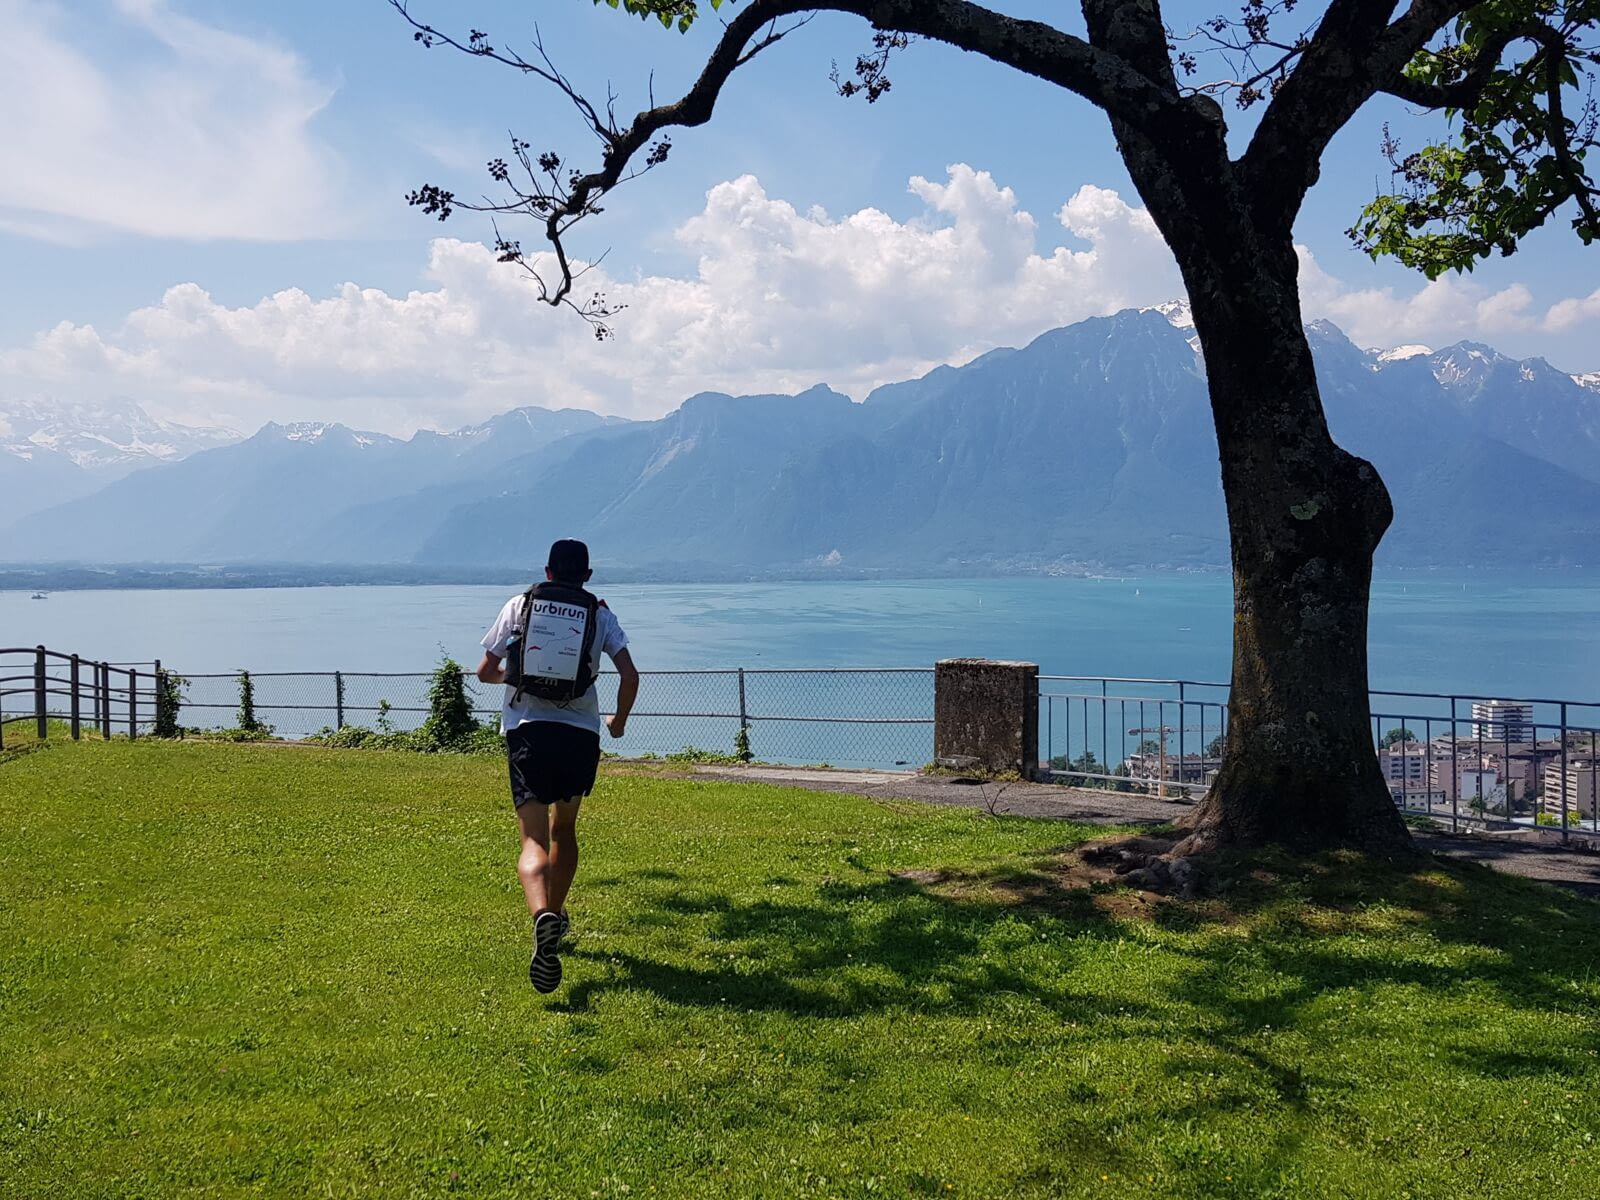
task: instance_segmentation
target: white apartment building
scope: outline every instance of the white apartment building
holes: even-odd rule
[[[1436,757],[1430,765],[1429,788],[1439,791],[1448,801],[1467,803],[1481,800],[1486,810],[1498,806],[1502,813],[1506,812],[1508,787],[1493,767],[1468,758]]]
[[[1597,783],[1600,779],[1600,764],[1586,760],[1568,762],[1564,772],[1559,761],[1545,766],[1542,803],[1546,812],[1559,815],[1563,809],[1563,795],[1567,812],[1575,812],[1585,819],[1595,818],[1597,802]]]
[[[1529,703],[1500,700],[1476,701],[1471,706],[1476,738],[1504,743],[1533,742],[1535,733],[1533,705]]]
[[[1409,789],[1423,790],[1427,782],[1429,750],[1417,742],[1404,742],[1378,750],[1379,767],[1392,792],[1404,785]]]

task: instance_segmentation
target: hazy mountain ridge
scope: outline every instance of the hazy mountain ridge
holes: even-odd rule
[[[25,458],[30,451],[40,449],[63,454],[76,465],[88,471],[115,471],[160,462],[176,461],[196,452],[241,440],[242,434],[227,428],[190,426],[158,419],[130,400],[115,398],[104,402],[0,401],[0,451]]]
[[[194,453],[238,441],[243,436],[232,429],[190,426],[154,418],[139,405],[120,397],[100,402],[0,399],[0,500],[9,519],[88,494],[131,471],[180,460]]]
[[[0,536],[0,557],[19,560],[413,563],[427,567],[528,565],[558,536],[588,536],[609,565],[680,570],[688,562],[771,573],[837,564],[846,570],[1045,569],[1071,564],[1195,566],[1227,563],[1227,536],[1209,399],[1185,306],[1171,305],[1091,320],[875,391],[860,405],[822,385],[793,396],[696,395],[656,422],[621,422],[578,410],[518,409],[452,434],[422,433],[406,441],[329,424],[265,427],[251,439],[117,482],[99,494],[17,521]],[[1600,397],[1595,386],[1537,360],[1515,361],[1477,343],[1363,351],[1326,321],[1308,326],[1331,427],[1338,441],[1377,464],[1395,498],[1397,518],[1379,556],[1398,565],[1594,563],[1600,556],[1586,544],[1600,514]]]

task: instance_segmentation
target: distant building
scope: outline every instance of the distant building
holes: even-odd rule
[[[1419,791],[1423,789],[1427,781],[1429,750],[1417,742],[1404,742],[1378,750],[1380,771],[1392,791],[1401,786]]]
[[[1600,765],[1591,760],[1569,762],[1564,770],[1559,762],[1546,765],[1544,772],[1543,806],[1545,811],[1558,816],[1563,810],[1563,799],[1566,812],[1578,814],[1585,819],[1594,819],[1597,808],[1597,781],[1600,777]]]
[[[1137,781],[1154,782],[1160,775],[1165,783],[1208,784],[1222,764],[1220,757],[1189,753],[1180,756],[1174,753],[1167,754],[1163,759],[1157,753],[1140,753],[1130,754],[1122,763],[1128,775]]]
[[[1484,741],[1494,741],[1504,743],[1524,743],[1533,741],[1535,734],[1533,705],[1529,703],[1499,700],[1473,702],[1472,715],[1476,737]]]
[[[1508,788],[1495,768],[1472,758],[1462,757],[1436,757],[1430,765],[1429,780],[1430,787],[1440,792],[1447,801],[1470,804],[1481,803],[1484,811],[1495,810],[1502,813],[1507,812]]]
[[[1409,809],[1445,807],[1450,804],[1443,791],[1421,787],[1411,788],[1396,784],[1391,784],[1389,789],[1391,797],[1395,803]]]

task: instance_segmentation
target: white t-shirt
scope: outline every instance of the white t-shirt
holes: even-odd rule
[[[564,704],[525,694],[517,701],[515,688],[506,686],[502,705],[502,733],[530,721],[555,722],[599,733],[602,725],[596,687],[591,686],[583,696]],[[520,620],[524,594],[520,592],[505,603],[494,623],[481,641],[482,648],[504,661],[508,643]],[[591,667],[598,678],[602,654],[613,658],[627,646],[627,637],[608,607],[598,608]]]

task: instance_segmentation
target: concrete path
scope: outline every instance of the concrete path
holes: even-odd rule
[[[1043,783],[971,783],[952,778],[895,772],[752,766],[696,766],[695,775],[989,810],[1001,815],[1062,819],[1095,824],[1163,824],[1174,820],[1192,807],[1187,801],[1159,799],[1150,795],[1083,789]],[[1507,836],[1417,832],[1418,843],[1432,851],[1483,863],[1498,870],[1559,885],[1600,900],[1600,854]]]

